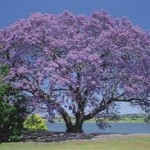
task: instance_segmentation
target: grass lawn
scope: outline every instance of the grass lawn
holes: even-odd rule
[[[139,135],[137,136],[128,136],[123,138],[119,137],[115,137],[110,139],[98,141],[99,140],[93,141],[72,141],[62,142],[56,143],[58,142],[50,143],[6,143],[0,144],[0,150],[150,150],[150,135]]]

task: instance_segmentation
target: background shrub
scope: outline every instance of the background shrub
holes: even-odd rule
[[[3,79],[8,72],[9,68],[6,66],[2,66],[4,67],[0,67],[0,142],[4,142],[9,141],[14,138],[10,138],[14,136],[16,140],[16,138],[21,132],[23,128],[23,123],[27,112],[25,106],[26,106],[25,102],[26,102],[24,95],[17,90],[12,87],[8,82],[6,83]]]
[[[12,105],[10,102],[10,99],[7,100],[0,96],[0,141],[5,142],[10,140],[10,136],[16,136],[20,134],[23,128],[24,117],[26,113],[26,110],[23,104],[24,102],[23,98],[16,95],[15,102],[14,100]],[[10,94],[9,90],[4,87],[3,88],[5,89],[2,89],[2,87],[1,85],[0,92],[1,94],[3,90],[4,94],[8,92]]]

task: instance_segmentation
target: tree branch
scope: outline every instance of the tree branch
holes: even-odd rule
[[[116,98],[111,97],[113,98],[111,98],[107,101],[104,99],[101,101],[99,106],[93,110],[94,111],[84,116],[84,120],[92,119],[95,115],[104,110],[111,104],[114,102],[135,102],[133,101],[138,102],[144,102],[144,104],[143,104],[142,103],[138,105],[146,105],[150,102],[150,100],[146,99],[145,98],[145,102],[144,99],[137,98],[123,99],[119,99],[120,97],[124,95],[125,94],[122,94],[120,95]],[[148,103],[145,103],[146,102]]]
[[[66,91],[70,89],[60,88],[59,88],[57,89],[53,89],[50,91]]]

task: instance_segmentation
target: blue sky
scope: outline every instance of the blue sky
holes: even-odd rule
[[[68,10],[76,14],[83,14],[88,15],[92,13],[94,11],[101,10],[105,10],[111,15],[115,17],[121,17],[125,16],[129,18],[134,24],[139,26],[145,30],[150,30],[150,0],[0,0],[0,28],[2,28],[11,24],[17,20],[21,18],[26,18],[32,13],[36,12],[49,13],[53,13],[57,14],[63,12],[64,10]],[[126,105],[123,105],[122,113],[135,112],[139,112],[137,109],[131,108]]]
[[[138,25],[144,29],[146,30],[150,30],[150,0],[0,0],[0,27],[3,27],[8,25],[20,18],[28,17],[31,13],[37,12],[50,13],[60,13],[64,10],[69,10],[76,14],[84,14],[88,15],[94,11],[103,9],[107,11],[110,14],[115,17],[119,17],[126,16],[136,25]]]

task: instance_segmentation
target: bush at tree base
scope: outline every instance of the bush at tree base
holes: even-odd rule
[[[46,131],[48,130],[46,124],[46,120],[42,118],[37,114],[33,114],[29,115],[26,119],[23,124],[24,129],[28,130],[35,131],[39,130]]]

